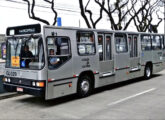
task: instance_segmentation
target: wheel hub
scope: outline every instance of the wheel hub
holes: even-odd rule
[[[81,87],[82,91],[84,91],[86,94],[89,90],[89,82],[86,80],[85,80],[81,83]]]
[[[147,67],[146,72],[147,77],[150,77],[151,73],[151,71],[149,67]]]

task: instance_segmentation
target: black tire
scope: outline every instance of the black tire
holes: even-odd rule
[[[92,90],[91,78],[86,75],[81,77],[80,76],[78,83],[78,89],[77,90],[78,96],[82,98],[85,97],[89,96]]]
[[[150,79],[152,75],[152,67],[150,65],[146,65],[144,73],[144,78],[146,79]]]

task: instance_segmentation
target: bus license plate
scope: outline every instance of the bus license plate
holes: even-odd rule
[[[23,88],[21,88],[17,87],[17,92],[23,92]]]

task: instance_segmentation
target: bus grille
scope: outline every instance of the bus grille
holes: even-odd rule
[[[11,83],[14,84],[18,85],[31,86],[32,80],[25,79],[15,78],[9,78],[11,79]]]

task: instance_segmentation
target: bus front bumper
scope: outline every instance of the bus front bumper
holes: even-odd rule
[[[43,97],[45,96],[45,88],[41,88],[28,86],[24,86],[18,85],[7,83],[3,83],[3,86],[6,91],[11,92],[15,92],[24,93],[36,96]]]

